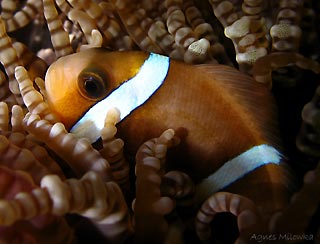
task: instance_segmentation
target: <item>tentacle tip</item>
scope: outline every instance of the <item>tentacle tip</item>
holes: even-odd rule
[[[37,121],[40,120],[40,116],[36,114],[28,113],[27,114],[23,120],[23,121],[26,126],[30,126],[32,123]]]
[[[63,133],[67,133],[65,128],[64,124],[63,124],[59,122],[57,123],[55,123],[52,127],[50,131],[50,137],[55,137]]]
[[[20,80],[21,82],[22,77],[26,76],[27,75],[27,71],[25,67],[24,66],[20,66],[20,65],[16,67],[15,68],[15,73],[14,71],[15,76],[19,83]]]
[[[155,213],[161,214],[165,215],[170,213],[175,207],[175,201],[172,199],[168,197],[161,197],[159,200],[153,203],[153,209]]]
[[[121,114],[119,109],[115,107],[113,108],[112,108],[108,111],[106,116],[105,119],[105,124],[110,123],[115,124],[119,122],[120,120],[120,118]]]
[[[27,70],[23,67],[25,66],[17,65],[19,66],[15,67],[15,72],[18,72],[25,71]]]
[[[171,129],[168,129],[162,133],[161,137],[164,139],[168,140],[168,141],[172,139],[173,139],[174,135],[175,135],[175,131],[174,130],[170,128]]]

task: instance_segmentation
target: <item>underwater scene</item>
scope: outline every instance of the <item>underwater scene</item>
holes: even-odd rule
[[[0,243],[81,243],[193,243],[320,243],[320,24],[320,2],[315,0],[47,0],[0,0]]]

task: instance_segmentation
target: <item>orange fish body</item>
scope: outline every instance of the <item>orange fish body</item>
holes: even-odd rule
[[[264,163],[257,166],[252,166],[253,171],[245,172],[222,189],[247,196],[270,211],[276,210],[286,204],[288,196],[288,180],[285,169],[280,165],[280,155],[274,147],[275,141],[273,128],[274,110],[272,97],[267,90],[248,76],[243,74],[232,68],[222,65],[188,65],[184,63],[168,59],[168,68],[162,82],[145,102],[135,108],[117,125],[119,137],[125,141],[125,152],[132,158],[141,144],[151,138],[158,137],[165,129],[173,128],[181,141],[177,147],[169,150],[168,159],[168,170],[177,169],[187,173],[206,191],[207,186],[202,182],[220,169],[225,165],[229,165],[233,170],[228,169],[220,174],[236,174],[242,171],[242,165],[254,163],[259,160],[261,153]],[[141,52],[109,52],[103,49],[92,49],[61,58],[51,66],[46,75],[46,87],[49,105],[59,116],[68,129],[72,129],[88,110],[123,86],[130,83],[133,77],[138,77],[142,65],[148,66],[149,54]],[[151,80],[153,76],[162,77],[157,68],[161,63],[151,67],[147,78]],[[105,117],[106,111],[100,111],[100,116]],[[147,86],[152,82],[146,79]],[[202,197],[207,198],[210,192]],[[124,100],[129,96],[125,95]]]

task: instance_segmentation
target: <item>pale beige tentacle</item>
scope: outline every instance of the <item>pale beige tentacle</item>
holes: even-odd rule
[[[193,55],[193,59],[196,59],[191,63],[202,63],[206,61],[205,59],[209,59],[211,63],[217,62],[217,60],[221,61],[225,64],[229,64],[231,62],[227,56],[226,51],[223,45],[219,41],[218,35],[214,32],[213,26],[206,22],[206,21],[202,15],[201,11],[197,8],[193,0],[187,0],[183,1],[185,13],[186,18],[190,24],[193,31],[197,36],[199,40],[191,44],[188,48],[184,57],[184,61],[188,62],[187,60],[188,50],[194,50],[194,46],[198,46],[198,42],[202,44],[196,49],[201,48],[201,55],[199,56],[198,52],[194,53],[197,55]],[[207,47],[203,48],[203,44],[205,44],[205,41],[210,42],[208,50],[204,51]]]
[[[55,0],[55,2],[62,12],[67,16],[72,9],[72,8],[66,0]]]
[[[129,220],[128,210],[120,189],[115,182],[104,182],[95,172],[88,172],[83,176],[81,180],[71,179],[64,182],[56,175],[47,175],[41,181],[41,188],[36,188],[28,193],[19,193],[11,200],[0,200],[0,209],[5,210],[0,212],[0,217],[1,225],[10,225],[19,220],[28,220],[34,217],[45,214],[52,214],[62,216],[67,213],[76,213],[89,218],[99,226],[104,227],[108,227],[109,232],[103,233],[112,239],[121,238],[130,232],[128,220]]]
[[[209,0],[215,15],[219,20],[224,27],[226,27],[230,25],[234,22],[240,18],[240,16],[237,10],[237,6],[235,6],[234,1],[226,0]]]
[[[300,27],[301,13],[300,8],[301,10],[304,1],[297,0],[299,1],[293,0],[280,0],[278,4],[279,4],[276,22],[270,29],[270,35],[272,39],[272,47],[273,51],[284,52],[295,52],[299,50],[300,43],[300,39],[302,34],[302,31]]]
[[[266,38],[267,31],[264,20],[260,17],[254,17],[245,15],[231,25],[225,28],[225,35],[233,41],[235,47],[236,55],[236,61],[240,64],[239,69],[244,72],[251,73],[252,67],[256,61],[258,59],[264,56],[268,53],[268,42]]]
[[[72,134],[67,132],[63,124],[59,123],[52,124],[45,120],[41,120],[39,116],[32,114],[27,114],[24,120],[26,126],[26,130],[33,135],[39,140],[46,143],[47,146],[68,163],[68,164],[78,176],[80,176],[91,170],[97,172],[104,180],[108,180],[112,179],[112,175],[109,163],[93,148],[88,140],[84,138],[78,139]]]
[[[102,9],[100,5],[92,1],[86,0],[79,0],[80,5],[92,19],[94,19],[97,25],[106,38],[107,43],[110,43],[111,40],[118,37],[121,32],[121,28],[120,23],[117,22],[116,19],[108,17],[108,16],[104,14]]]
[[[16,102],[16,101],[13,95],[10,91],[8,81],[6,76],[4,72],[0,70],[0,99],[1,101],[5,101],[10,102],[10,97],[11,99],[11,104],[15,104]]]
[[[18,147],[19,148],[28,150],[32,153],[36,163],[38,162],[46,168],[50,173],[60,175],[58,176],[64,180],[65,176],[60,167],[57,163],[48,153],[44,147],[44,145],[40,145],[35,142],[30,137],[30,136],[20,132],[9,132],[9,134],[5,135],[10,142],[12,144]]]
[[[17,66],[21,65],[21,63],[17,55],[17,53],[12,44],[11,39],[7,34],[6,29],[4,23],[0,17],[0,60],[4,67],[9,80],[9,90],[4,91],[3,99],[7,101],[12,101],[13,104],[16,104],[18,101],[18,104],[23,104],[18,86],[18,84],[14,77],[14,71]],[[12,93],[14,96],[14,98],[12,98]],[[7,88],[5,87],[2,85],[3,88]]]
[[[270,231],[274,233],[289,233],[304,234],[308,225],[310,222],[312,217],[316,211],[319,206],[320,202],[320,162],[314,170],[307,172],[304,178],[303,186],[298,192],[293,195],[289,204],[284,210],[273,215],[270,221],[269,226]]]
[[[48,65],[52,64],[52,63],[57,60],[56,55],[53,49],[51,48],[43,48],[45,49],[41,49],[35,54],[41,59]]]
[[[53,114],[49,108],[47,103],[45,103],[43,98],[41,94],[34,88],[33,83],[30,79],[27,72],[23,67],[20,66],[16,68],[15,73],[16,78],[19,84],[19,88],[25,105],[28,109],[30,113],[37,114],[41,117],[41,118],[53,123],[58,121],[57,117]]]
[[[132,50],[135,46],[132,39],[124,29],[123,24],[119,17],[117,11],[116,13],[115,7],[110,1],[108,2],[102,1],[97,4],[93,2],[92,4],[91,11],[92,13],[88,13],[95,21],[98,26],[100,31],[105,35],[105,33],[111,36],[112,40],[106,40],[105,45],[109,46],[113,49],[122,50]],[[96,12],[95,9],[100,9]],[[84,2],[83,0],[80,1]]]
[[[88,44],[86,45],[81,45],[80,47],[80,51],[81,51],[92,48],[98,48],[102,47],[103,42],[103,38],[101,34],[98,30],[94,29],[93,29],[89,38]]]
[[[11,130],[12,132],[16,132],[25,133],[25,131],[23,127],[23,123],[24,113],[22,107],[18,105],[14,105],[12,108],[11,123]]]
[[[258,59],[255,63],[252,70],[252,74],[255,80],[261,83],[266,84],[271,90],[272,84],[272,71],[290,65],[295,65],[300,68],[310,70],[316,73],[320,73],[320,64],[313,60],[309,59],[298,53],[292,52],[274,52]]]
[[[261,0],[243,0],[242,5],[242,9],[243,13],[244,13],[249,16],[255,16],[260,15],[262,11],[262,7],[263,1]]]
[[[138,240],[148,241],[155,240],[160,243],[164,240],[165,236],[168,231],[168,224],[164,218],[164,216],[172,211],[174,207],[174,201],[168,197],[162,197],[160,188],[161,181],[164,171],[164,166],[167,148],[172,144],[174,137],[174,131],[170,129],[162,134],[159,138],[151,140],[143,144],[139,149],[136,156],[136,173],[137,177],[136,182],[136,198],[134,206],[136,235]],[[145,225],[146,222],[150,224]]]
[[[125,239],[127,235],[131,233],[131,229],[129,221],[129,216],[127,207],[121,191],[117,184],[111,181],[106,182],[96,173],[89,171],[79,180],[72,179],[65,182],[60,181],[60,179],[54,175],[45,177],[41,183],[41,187],[46,189],[52,201],[52,212],[56,214],[61,215],[70,212],[74,212],[91,219],[104,234],[108,239],[114,242]]]
[[[45,74],[48,67],[48,66],[45,61],[40,58],[30,51],[26,45],[20,42],[15,42],[14,41],[13,46],[16,51],[18,56],[21,63],[25,68],[28,72],[32,80],[36,78],[37,77],[44,79]]]
[[[74,52],[71,46],[68,33],[64,31],[61,19],[60,19],[57,11],[54,4],[53,0],[43,0],[44,8],[44,15],[46,19],[49,30],[51,34],[51,39],[57,58],[70,54]]]
[[[210,224],[214,218],[217,213],[225,212],[229,212],[237,217],[238,226],[239,230],[239,237],[235,243],[245,243],[249,240],[252,233],[264,233],[265,230],[263,225],[262,218],[256,205],[249,199],[240,195],[235,194],[226,192],[218,192],[213,195],[204,202],[201,207],[196,217],[195,223],[196,231],[200,240],[205,241],[211,239],[211,228]]]
[[[14,31],[23,27],[30,23],[39,13],[42,13],[42,1],[36,0],[27,0],[21,10],[17,11],[12,17],[13,18],[6,19],[6,23],[5,21],[7,31],[10,32]]]
[[[142,50],[159,53],[162,53],[162,51],[158,44],[153,41],[148,35],[147,30],[140,25],[144,24],[146,21],[150,21],[150,18],[147,18],[145,11],[141,8],[140,8],[136,1],[120,0],[112,0],[116,10],[119,14],[123,23],[131,37],[135,42]]]
[[[213,28],[210,24],[206,22],[201,13],[199,9],[195,5],[193,0],[184,0],[183,3],[183,7],[185,11],[185,17],[190,26],[199,39],[204,38],[205,38],[210,41],[217,41],[218,38],[214,32]]]
[[[167,17],[168,15],[167,21],[168,31],[174,38],[176,44],[184,48],[186,48],[192,43],[198,39],[192,29],[188,26],[187,25],[185,15],[182,8],[183,8],[183,1],[181,0],[174,1],[166,0],[165,5],[167,9]]]
[[[28,191],[33,190],[36,186],[36,185],[32,177],[26,172],[18,170],[13,170],[7,167],[1,165],[0,168],[0,176],[2,184],[0,186],[0,199],[11,199],[16,195],[19,190]]]
[[[186,63],[201,63],[205,62],[208,58],[209,53],[210,49],[210,43],[207,39],[203,38],[190,44],[184,54],[184,58],[183,58]]]
[[[174,43],[170,44],[171,51],[167,54],[176,59],[182,59],[188,63],[201,63],[209,61],[216,62],[214,58],[220,52],[212,52],[219,50],[213,47],[214,43],[217,39],[213,32],[212,28],[210,28],[210,25],[203,20],[201,14],[198,10],[192,3],[192,1],[187,2],[183,1],[165,1],[166,13],[166,23],[168,31],[174,40]]]
[[[7,148],[3,150],[4,154],[0,156],[2,163],[10,167],[21,170],[25,169],[35,178],[39,181],[44,174],[50,172],[58,175],[62,178],[64,178],[64,175],[62,171],[55,161],[52,159],[44,148],[33,141],[30,138],[25,131],[23,126],[23,122],[24,114],[21,107],[17,105],[12,107],[11,116],[9,116],[9,112],[8,107],[6,103],[0,102],[0,132],[2,136],[6,137],[6,141],[3,137],[2,140],[4,145],[7,144]],[[24,156],[26,156],[25,162],[20,163]],[[15,158],[12,162],[9,161],[10,158]],[[37,172],[38,169],[39,175]],[[44,171],[43,166],[45,169]]]
[[[195,192],[195,185],[191,178],[185,173],[184,172],[176,171],[170,171],[164,175],[162,179],[161,191],[162,195],[177,199],[177,200],[189,198],[191,199]],[[193,201],[190,202],[193,203]]]
[[[43,97],[44,101],[46,100],[47,96],[46,90],[45,87],[45,82],[42,78],[38,77],[34,79],[34,81],[39,90],[39,91]]]
[[[316,90],[313,99],[308,103],[304,107],[301,114],[303,122],[302,123],[301,128],[296,140],[296,145],[300,151],[309,156],[318,160],[320,156],[320,110],[319,106],[320,94],[320,85]]]
[[[16,10],[17,10],[18,6],[18,0],[12,0],[10,1],[1,1],[1,17],[4,21],[5,20],[12,18],[13,15]]]
[[[117,109],[113,109],[108,112],[106,118],[104,127],[101,132],[101,136],[103,144],[103,148],[99,151],[101,155],[109,162],[112,172],[114,179],[126,193],[130,189],[129,174],[129,164],[124,156],[123,150],[124,142],[120,138],[116,138],[115,135],[117,133],[117,129],[115,125],[120,121],[120,111]]]
[[[8,131],[9,123],[9,115],[8,110],[9,112],[7,104],[4,102],[0,102],[0,131]]]
[[[29,150],[24,148],[20,148],[12,143],[4,136],[0,134],[0,160],[2,165],[15,170],[22,170],[29,173],[34,179],[36,183],[39,183],[42,177],[50,173],[48,169],[39,162]]]
[[[74,235],[73,231],[64,218],[50,215],[41,215],[31,219],[27,222],[18,222],[6,227],[1,224],[0,230],[1,228],[0,243],[30,243],[30,237],[32,237],[32,243],[46,243],[50,244],[61,243],[72,243],[74,240]],[[3,216],[10,216],[15,215],[13,211],[17,211],[24,216],[30,216],[34,212],[30,206],[32,202],[29,197],[24,197],[37,187],[30,175],[25,172],[12,170],[5,167],[0,166],[0,176],[1,180],[0,191],[0,222],[4,221]],[[6,204],[6,200],[10,202],[14,197],[20,194],[16,201],[20,202],[24,198],[25,201],[30,201],[25,204],[17,207],[14,203],[13,206]],[[50,237],[48,241],[48,233],[50,233]],[[37,207],[41,208],[41,205]]]
[[[265,56],[268,52],[267,28],[264,19],[261,14],[263,1],[254,1],[246,0],[242,1],[216,0],[209,0],[210,3],[214,11],[214,14],[225,28],[224,32],[227,37],[231,39],[234,45],[236,53],[236,61],[238,62],[240,70],[247,73],[251,73],[252,66],[258,58]]]
[[[166,54],[172,57],[175,52],[177,52],[176,48],[175,47],[174,38],[167,30],[164,22],[159,20],[155,21],[148,20],[150,21],[150,26],[147,33],[150,39],[160,47],[164,54]],[[145,21],[149,19],[144,20]]]
[[[74,23],[78,23],[80,26],[82,31],[85,36],[88,43],[92,42],[91,41],[91,38],[92,30],[96,29],[97,31],[97,27],[95,21],[86,13],[85,12],[78,9],[72,9],[68,14],[68,18]]]
[[[101,1],[100,3],[99,1],[99,6],[101,7],[105,14],[111,15],[109,14],[111,14],[112,16],[115,11],[115,7],[114,4],[110,1]]]

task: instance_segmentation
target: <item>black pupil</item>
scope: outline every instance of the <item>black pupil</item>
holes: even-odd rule
[[[99,91],[99,88],[98,81],[91,77],[90,77],[86,79],[84,83],[85,90],[89,93],[87,94],[94,95],[98,95]]]
[[[87,68],[80,73],[78,77],[78,85],[79,91],[85,98],[97,100],[97,99],[101,99],[104,94],[105,96],[106,90],[106,76],[102,71],[90,68],[91,69]]]

